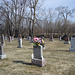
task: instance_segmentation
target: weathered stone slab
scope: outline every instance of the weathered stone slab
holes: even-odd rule
[[[71,46],[70,51],[75,52],[75,37],[71,37]]]
[[[32,64],[36,65],[41,67],[46,65],[46,61],[44,57],[43,56],[43,48],[40,44],[40,46],[33,46],[33,49],[32,60],[31,59]]]
[[[6,57],[5,53],[4,55],[4,50],[2,45],[0,45],[0,59],[5,59]]]

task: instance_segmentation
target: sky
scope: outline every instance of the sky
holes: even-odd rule
[[[75,8],[75,0],[45,0],[45,2],[43,6],[45,9],[49,9],[50,8],[55,9],[56,7],[63,6],[68,6],[70,8]]]
[[[71,9],[75,8],[75,0],[43,0],[44,2],[45,3],[41,2],[43,3],[43,8],[47,10],[50,8],[50,9],[54,9],[60,6],[64,6],[67,7],[67,6]],[[75,20],[75,13],[74,16],[72,19],[74,22]],[[0,4],[2,1],[4,0],[0,0]],[[11,0],[8,0],[9,1]],[[6,1],[7,1],[7,0],[6,0]]]

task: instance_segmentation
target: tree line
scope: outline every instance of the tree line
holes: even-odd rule
[[[75,12],[74,8],[72,9],[71,9],[68,7],[60,6],[56,8],[55,9],[54,11],[51,9],[46,10],[42,8],[43,4],[43,2],[46,0],[13,0],[7,1],[9,0],[3,0],[3,1],[0,6],[0,34],[2,34],[12,36],[16,36],[16,38],[19,34],[23,36],[31,36],[31,37],[39,35],[47,35],[45,36],[49,37],[49,35],[53,33],[53,34],[57,33],[58,36],[59,34],[59,36],[63,34],[63,33],[69,35],[69,36],[74,35],[75,31],[75,21],[74,23],[71,19],[70,21],[69,18],[73,18],[74,16],[74,10]]]

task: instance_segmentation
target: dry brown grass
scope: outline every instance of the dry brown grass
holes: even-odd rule
[[[23,48],[17,48],[18,45],[17,40],[16,38],[14,41],[10,42],[6,41],[6,46],[4,48],[4,53],[7,55],[7,59],[0,60],[0,75],[75,75],[75,52],[69,52],[69,49],[71,45],[67,44],[64,44],[64,41],[59,41],[58,39],[54,39],[56,40],[52,42],[53,41],[48,41],[48,39],[45,39],[45,42],[46,50],[44,50],[44,53],[43,53],[46,60],[46,66],[44,67],[40,67],[33,65],[31,65],[31,55],[33,51],[33,44],[28,41],[24,40],[23,41]]]

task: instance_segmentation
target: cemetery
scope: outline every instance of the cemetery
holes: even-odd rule
[[[51,0],[0,0],[0,75],[75,75],[75,3],[74,5],[75,1],[73,0]]]
[[[69,49],[71,47],[71,44],[64,44],[64,41],[60,41],[59,38],[54,38],[55,40],[53,43],[52,41],[49,41],[49,39],[48,38],[46,38],[44,40],[45,42],[46,49],[45,50],[43,50],[43,54],[41,54],[43,56],[42,58],[44,58],[45,60],[43,60],[45,62],[43,67],[38,66],[39,65],[33,64],[32,61],[34,62],[33,58],[32,58],[32,54],[34,54],[34,57],[41,60],[40,56],[38,55],[39,54],[39,51],[36,52],[35,47],[34,47],[34,50],[33,50],[33,43],[30,43],[30,41],[27,41],[27,39],[23,39],[23,42],[22,43],[23,43],[23,48],[17,48],[18,45],[18,39],[16,38],[12,42],[10,42],[8,40],[5,40],[6,43],[6,46],[4,46],[4,54],[6,54],[6,58],[5,59],[0,59],[0,73],[1,75],[30,75],[31,74],[31,75],[43,75],[43,74],[48,74],[49,75],[51,74],[51,75],[57,75],[58,74],[58,75],[68,75],[69,73],[70,75],[74,75],[75,74],[75,70],[74,69],[75,69],[75,66],[74,65],[75,65],[75,52],[71,52]],[[36,60],[35,63],[37,63],[38,62],[39,63],[39,61]],[[35,55],[34,53],[38,53],[38,54]],[[33,53],[33,51],[35,52]],[[38,56],[39,56],[39,57]]]

